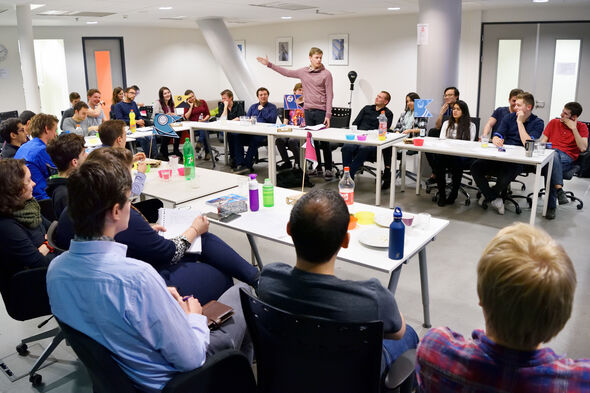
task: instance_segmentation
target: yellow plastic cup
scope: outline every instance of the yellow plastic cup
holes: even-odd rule
[[[358,219],[358,224],[363,225],[369,225],[374,224],[374,216],[375,216],[374,212],[364,211],[362,211],[357,213],[353,215]]]

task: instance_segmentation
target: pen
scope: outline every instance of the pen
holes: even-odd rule
[[[186,301],[190,298],[194,296],[192,295],[188,295],[190,296],[185,296],[181,299],[184,301]]]

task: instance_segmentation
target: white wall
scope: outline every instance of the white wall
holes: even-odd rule
[[[311,46],[318,46],[328,53],[328,34],[349,33],[349,66],[328,66],[334,77],[334,106],[346,106],[349,100],[349,84],[346,74],[353,69],[360,75],[355,85],[353,100],[353,115],[365,104],[373,103],[375,95],[381,90],[388,90],[392,96],[390,108],[397,117],[403,108],[404,96],[416,88],[416,13],[370,17],[344,18],[314,22],[287,22],[270,25],[234,28],[230,30],[235,40],[246,40],[246,61],[255,79],[271,91],[271,101],[280,101],[283,94],[290,92],[296,80],[281,76],[255,62],[256,56],[267,55],[274,61],[276,37],[293,36],[293,68],[308,65],[308,51]],[[125,55],[128,84],[138,84],[142,90],[138,100],[149,103],[156,98],[158,88],[165,84],[176,94],[188,88],[195,90],[198,97],[210,100],[219,98],[219,91],[230,86],[197,29],[86,27],[34,27],[34,38],[64,38],[69,90],[82,93],[86,90],[81,36],[124,36]],[[485,22],[536,20],[569,20],[590,19],[590,7],[546,7],[483,11],[467,11],[463,12],[459,62],[459,86],[461,96],[469,105],[472,113],[476,114],[481,24]],[[16,38],[16,27],[0,27],[0,41],[9,49],[9,57],[0,67],[8,70],[9,79],[0,79],[0,110],[25,109]],[[431,68],[436,73],[436,63]]]

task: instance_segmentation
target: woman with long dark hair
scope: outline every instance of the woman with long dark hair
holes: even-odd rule
[[[440,206],[454,203],[457,196],[461,181],[463,169],[469,167],[472,160],[469,158],[436,154],[433,171],[436,177],[437,185],[439,191],[438,204]],[[475,140],[476,132],[475,124],[470,121],[470,115],[468,106],[463,100],[459,100],[453,105],[452,112],[452,116],[443,123],[440,134],[440,139],[455,139],[472,141]],[[446,173],[448,169],[452,176],[451,190],[448,196],[446,194]]]
[[[157,113],[172,115],[175,115],[175,109],[173,97],[171,92],[169,88],[164,86],[159,89],[158,95],[159,99],[154,102],[154,106],[153,110],[154,118]],[[163,137],[162,142],[160,146],[160,154],[167,160],[169,155],[168,150],[168,145],[171,139],[173,139],[173,154],[179,157],[183,157],[179,149],[180,138],[175,138]]]
[[[112,102],[110,110],[110,119],[114,119],[114,115],[115,111],[114,109],[116,104],[122,101],[124,97],[124,91],[122,87],[116,87],[113,89],[112,98]]]
[[[188,96],[187,102],[190,106],[184,109],[184,118],[189,121],[194,121],[207,122],[210,118],[209,108],[205,100],[201,100],[197,99],[193,91],[189,89],[187,89],[184,94]],[[211,159],[210,147],[205,143],[206,131],[199,131],[199,139],[195,149],[198,153],[203,146],[205,150],[205,160]]]
[[[416,133],[420,133],[420,128],[426,128],[427,118],[414,118],[414,101],[421,98],[416,92],[411,92],[406,95],[405,100],[405,108],[403,112],[402,112],[394,129],[395,132],[401,132],[405,134],[410,134],[407,136],[412,137]]]

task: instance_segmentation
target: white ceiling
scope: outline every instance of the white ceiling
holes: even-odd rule
[[[197,28],[196,19],[212,17],[223,17],[230,27],[250,25],[266,24],[282,22],[281,17],[290,16],[290,21],[305,21],[350,16],[384,15],[396,13],[418,13],[418,0],[126,0],[97,0],[93,1],[79,0],[32,0],[45,6],[33,10],[33,26],[93,26],[86,23],[94,21],[103,26],[149,26],[187,28]],[[574,5],[589,4],[589,0],[551,0],[547,3],[534,3],[530,0],[463,0],[463,10],[483,10],[520,7],[544,7],[548,5]],[[16,25],[15,6],[26,4],[31,2],[18,0],[0,3],[0,25]],[[71,13],[82,12],[98,12],[113,13],[113,15],[99,17],[79,16],[43,16],[37,14],[53,10]],[[287,6],[309,6],[308,10],[291,10],[261,7],[255,5],[268,3]],[[399,7],[401,10],[389,11],[387,7]],[[174,7],[170,10],[159,10],[164,6]],[[178,20],[161,19],[162,18],[181,18]]]

